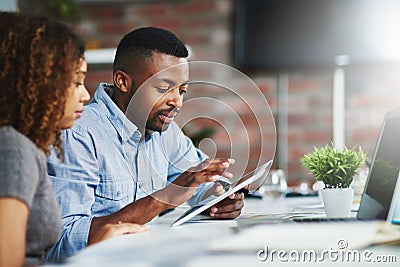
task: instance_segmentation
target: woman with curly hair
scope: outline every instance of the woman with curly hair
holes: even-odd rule
[[[61,130],[73,126],[75,120],[80,117],[85,103],[89,100],[89,95],[84,85],[84,81],[87,69],[87,63],[84,58],[84,42],[64,24],[46,19],[29,17],[16,13],[0,12],[0,181],[0,266],[19,266],[43,263],[44,255],[59,239],[62,227],[60,211],[46,169],[46,156],[51,148],[57,149],[59,156],[62,150],[60,136]],[[117,224],[104,227],[103,235],[99,237],[98,241],[114,235],[143,231],[144,227],[132,224]]]

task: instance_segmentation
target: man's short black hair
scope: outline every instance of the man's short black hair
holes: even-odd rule
[[[132,31],[124,36],[117,48],[114,62],[113,71],[122,70],[128,72],[131,70],[134,64],[139,61],[144,61],[152,56],[153,52],[163,53],[169,55],[181,58],[185,58],[188,57],[188,51],[184,43],[173,33],[167,30],[154,27],[144,27]]]

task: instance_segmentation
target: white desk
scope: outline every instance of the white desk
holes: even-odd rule
[[[295,263],[275,261],[271,262],[263,262],[258,259],[256,253],[212,253],[207,251],[206,247],[210,240],[235,235],[236,220],[189,223],[173,228],[169,226],[185,209],[179,208],[158,219],[151,225],[149,232],[130,235],[121,236],[110,239],[89,247],[71,258],[64,266],[93,266],[97,267],[108,266],[133,266],[137,267],[148,266],[178,267],[183,266],[187,267],[222,266],[239,266],[243,267],[252,266],[288,266],[292,264],[296,266],[364,266],[366,262],[335,262],[325,261],[321,263],[307,262]],[[299,205],[317,204],[319,200],[315,197],[304,197],[275,200],[269,202],[256,199],[246,199],[246,205],[243,211],[244,215],[249,214],[271,212],[286,212]],[[393,263],[379,263],[379,266],[398,266],[400,259],[400,245],[378,246],[367,248],[377,255],[394,255],[397,262]],[[373,263],[366,263],[372,266],[378,266]]]

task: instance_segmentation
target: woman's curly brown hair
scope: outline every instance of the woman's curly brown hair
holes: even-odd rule
[[[51,144],[56,150],[61,155],[60,122],[64,114],[66,100],[73,76],[79,67],[79,60],[83,57],[84,49],[84,42],[64,24],[43,18],[34,18],[15,13],[0,12],[0,88],[1,92],[0,103],[0,126],[10,125],[30,139],[40,149],[48,155]]]

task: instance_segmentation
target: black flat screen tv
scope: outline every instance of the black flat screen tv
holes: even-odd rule
[[[235,51],[234,60],[237,66],[244,68],[278,70],[282,69],[332,67],[336,65],[335,58],[339,55],[348,55],[351,64],[369,64],[395,62],[400,62],[400,0],[237,0],[235,8],[236,12],[235,27]]]

